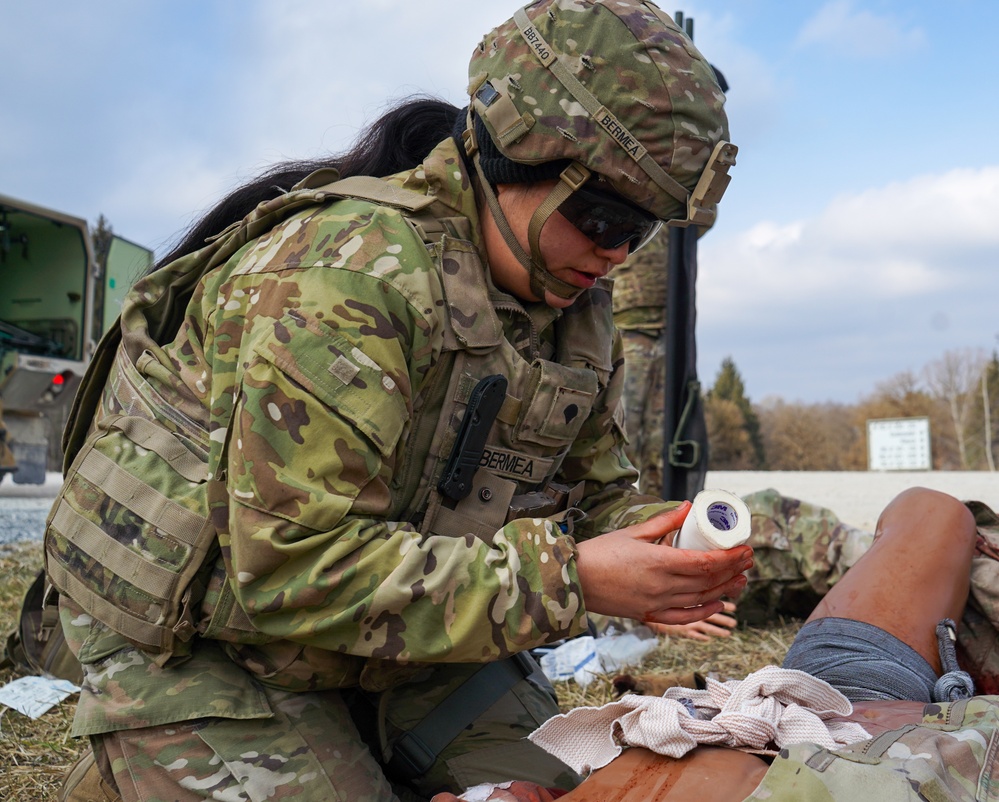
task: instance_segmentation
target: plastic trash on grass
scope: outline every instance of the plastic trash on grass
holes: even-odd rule
[[[596,638],[586,635],[570,639],[540,656],[540,665],[546,676],[553,681],[573,679],[580,687],[585,687],[598,676],[619,671],[625,667],[636,666],[658,645],[658,640],[647,627],[638,627],[628,632]]]
[[[74,693],[78,692],[80,688],[67,680],[38,676],[26,676],[12,681],[0,687],[0,705],[8,706],[31,718],[36,719]]]

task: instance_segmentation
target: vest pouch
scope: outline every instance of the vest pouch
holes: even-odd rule
[[[22,601],[17,628],[8,636],[0,668],[13,667],[21,673],[56,677],[80,685],[84,678],[81,664],[69,647],[59,621],[59,594],[47,585],[44,571],[40,571],[26,593]]]
[[[598,380],[595,372],[586,368],[574,368],[543,360],[535,360],[532,365],[530,378],[515,432],[516,439],[537,445],[555,448],[567,448],[572,444],[590,413],[598,388]]]
[[[514,482],[494,475],[480,467],[473,476],[471,492],[454,506],[449,506],[449,501],[436,492],[424,520],[424,531],[429,534],[457,537],[470,533],[490,544],[495,534],[508,521],[508,513],[516,486]]]
[[[111,416],[101,421],[75,457],[46,523],[45,544],[46,571],[53,585],[100,622],[155,658],[161,665],[173,656],[187,655],[205,587],[205,575],[218,542],[207,514],[207,455],[195,451],[196,446],[145,417]]]

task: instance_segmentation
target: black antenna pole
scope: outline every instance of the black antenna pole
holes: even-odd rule
[[[670,228],[667,262],[667,291],[665,331],[665,364],[662,469],[662,498],[675,500],[692,499],[703,487],[707,461],[707,442],[699,384],[697,380],[695,331],[696,309],[697,241],[698,231],[696,227]],[[694,19],[685,17],[683,11],[676,11],[673,19],[693,42]]]

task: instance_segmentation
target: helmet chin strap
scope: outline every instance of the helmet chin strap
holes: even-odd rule
[[[531,254],[527,253],[516,238],[492,188],[482,171],[469,115],[469,123],[464,134],[465,147],[470,156],[479,179],[480,186],[495,222],[507,246],[518,261],[527,270],[532,294],[543,302],[547,291],[564,300],[574,299],[583,292],[583,288],[562,281],[549,272],[540,249],[540,236],[544,225],[565,199],[580,187],[590,176],[590,170],[575,161],[563,171],[556,185],[532,215],[528,229],[528,238]]]

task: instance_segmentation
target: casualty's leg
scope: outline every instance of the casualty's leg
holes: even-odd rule
[[[817,605],[808,622],[829,618],[851,619],[873,625],[891,634],[920,654],[940,674],[941,666],[935,627],[943,619],[960,620],[968,595],[971,560],[976,540],[975,522],[967,507],[952,496],[924,488],[913,488],[897,496],[882,513],[872,547],[846,574]]]

